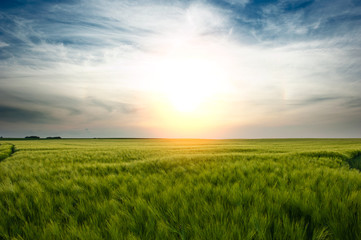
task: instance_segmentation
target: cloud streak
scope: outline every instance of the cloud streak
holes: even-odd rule
[[[0,121],[11,122],[27,122],[39,124],[54,122],[55,120],[54,118],[43,112],[18,108],[5,106],[0,106],[0,110],[1,114]]]

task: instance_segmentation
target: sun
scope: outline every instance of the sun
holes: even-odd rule
[[[191,56],[193,57],[184,57],[169,59],[163,63],[163,69],[161,79],[161,81],[163,92],[171,105],[176,110],[183,113],[190,113],[201,110],[200,108],[205,107],[206,103],[219,91],[222,84],[222,79],[224,76],[215,63],[204,58],[197,57]]]
[[[177,136],[194,136],[194,134],[211,129],[221,124],[220,120],[228,110],[226,103],[230,92],[232,92],[232,79],[230,73],[230,65],[228,59],[228,54],[221,45],[200,39],[175,37],[176,41],[167,41],[167,44],[156,49],[152,56],[142,61],[144,68],[139,72],[141,79],[144,79],[142,86],[149,94],[149,110],[152,120],[145,123],[148,126],[157,126],[168,133],[176,133]]]

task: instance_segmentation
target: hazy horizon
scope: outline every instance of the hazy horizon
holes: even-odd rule
[[[23,137],[33,135],[44,137],[59,136],[66,138],[181,138],[238,139],[247,138],[361,138],[361,2],[354,0],[270,0],[241,0],[133,1],[36,0],[32,1],[1,1],[0,6],[0,137]]]

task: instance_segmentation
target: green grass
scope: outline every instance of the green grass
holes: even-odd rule
[[[252,140],[182,140],[150,139],[138,140],[96,139],[80,140],[63,139],[59,140],[0,140],[0,239],[298,239],[361,239],[361,175],[360,171],[361,139],[286,139]]]
[[[0,161],[10,156],[15,152],[15,146],[13,144],[5,143],[0,143]]]

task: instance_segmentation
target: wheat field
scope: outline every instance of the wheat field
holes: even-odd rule
[[[155,139],[78,139],[32,140],[1,139],[0,147],[0,239],[296,239],[361,239],[361,175],[360,171],[361,139],[279,139],[245,140]]]

